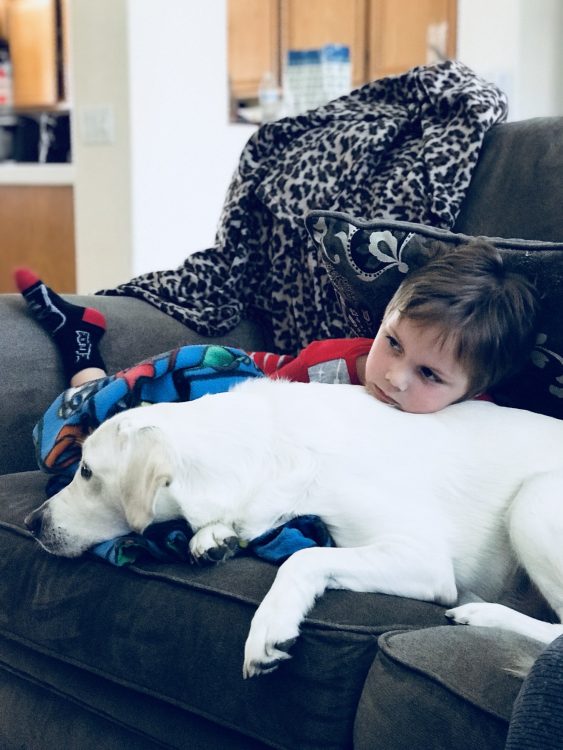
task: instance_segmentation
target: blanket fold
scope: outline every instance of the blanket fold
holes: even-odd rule
[[[93,555],[119,567],[147,560],[169,563],[184,562],[194,563],[189,547],[192,531],[184,519],[176,519],[167,522],[152,524],[141,534],[133,532],[124,536],[95,545],[90,551]],[[326,526],[319,517],[311,515],[304,515],[292,519],[287,522],[268,531],[246,544],[239,544],[234,554],[250,554],[274,564],[280,564],[296,551],[315,546],[335,546]]]

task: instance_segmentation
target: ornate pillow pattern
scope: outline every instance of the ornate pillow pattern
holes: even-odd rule
[[[455,246],[473,239],[468,236],[413,223],[381,219],[370,221],[359,220],[343,213],[327,211],[313,211],[306,217],[306,226],[317,247],[339,299],[352,335],[370,337],[375,335],[387,303],[406,273],[425,263],[435,252],[436,242]],[[494,238],[484,238],[499,249],[508,267],[533,279],[541,295],[541,307],[538,324],[537,345],[525,370],[510,382],[495,390],[494,397],[500,403],[563,418],[563,243]]]

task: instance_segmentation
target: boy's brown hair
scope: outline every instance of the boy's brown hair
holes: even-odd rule
[[[452,249],[438,249],[436,255],[423,266],[413,271],[404,279],[386,308],[385,318],[395,311],[413,322],[437,327],[443,332],[439,340],[453,342],[455,355],[469,377],[469,389],[464,398],[471,398],[485,391],[514,374],[523,367],[533,347],[535,338],[535,321],[538,305],[537,293],[532,283],[524,277],[506,269],[499,251],[485,240],[477,239]]]

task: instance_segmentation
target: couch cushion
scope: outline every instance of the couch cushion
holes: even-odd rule
[[[431,748],[435,750],[473,750],[477,748],[503,750],[513,704],[523,680],[510,672],[519,666],[518,657],[536,657],[543,648],[539,643],[513,633],[497,629],[459,626],[447,626],[406,633],[388,633],[380,637],[378,654],[367,678],[355,724],[355,750],[370,750],[374,747],[373,738],[377,736],[378,746],[388,750],[411,750],[415,748]]]
[[[462,233],[559,241],[563,240],[562,182],[563,166],[563,117],[536,118],[499,124],[492,127],[485,136],[477,164],[453,230]]]
[[[212,748],[227,748],[231,750],[265,750],[267,746],[235,731],[185,711],[169,702],[164,702],[146,693],[133,692],[127,687],[53,657],[48,657],[15,641],[0,636],[0,747],[4,750],[51,750],[57,748],[75,750],[162,750],[163,746],[180,750],[208,750]]]
[[[438,242],[454,247],[473,238],[414,223],[385,220],[363,221],[342,213],[326,211],[314,211],[306,218],[307,228],[319,248],[324,263],[338,295],[351,331],[355,336],[375,336],[388,301],[409,270],[422,266],[433,252],[432,247]],[[534,280],[541,297],[537,344],[530,362],[521,374],[494,392],[495,400],[505,405],[519,407],[563,418],[563,329],[560,323],[563,316],[563,243],[541,242],[495,238],[486,239],[499,248],[507,267]]]
[[[390,629],[434,626],[444,623],[443,609],[433,604],[389,596],[332,590],[322,597],[303,626],[302,635],[292,650],[294,658],[283,664],[275,673],[243,682],[242,677],[243,646],[253,612],[274,578],[276,567],[257,559],[243,556],[216,567],[146,563],[119,569],[87,556],[75,559],[55,558],[42,550],[23,527],[23,516],[41,502],[45,476],[37,472],[0,476],[0,542],[3,552],[0,558],[0,636],[23,645],[31,656],[36,653],[78,669],[232,729],[277,748],[343,748],[351,745],[353,721],[364,681],[377,650],[377,636]],[[42,679],[50,680],[46,667]]]

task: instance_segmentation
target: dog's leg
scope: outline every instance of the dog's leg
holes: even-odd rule
[[[510,510],[509,527],[511,541],[520,562],[558,616],[563,621],[563,472],[553,472],[534,477],[525,483],[514,500]]]
[[[547,644],[563,633],[563,625],[549,623],[538,620],[501,604],[486,602],[475,602],[462,605],[449,610],[444,614],[457,624],[487,627],[496,627],[511,631],[534,639]]]
[[[245,678],[272,671],[284,660],[290,658],[287,652],[298,636],[301,621],[313,605],[316,597],[322,594],[326,588],[340,588],[360,592],[379,592],[450,604],[455,600],[457,595],[452,562],[445,552],[440,554],[435,546],[425,546],[423,550],[417,541],[411,538],[397,537],[373,546],[353,548],[311,548],[296,552],[281,566],[274,582],[255,614],[246,643],[243,674]]]
[[[189,545],[191,554],[196,562],[221,562],[226,560],[233,556],[238,549],[238,539],[235,530],[230,526],[220,523],[214,523],[202,527],[191,537]]]
[[[536,476],[526,481],[512,502],[507,518],[510,537],[513,548],[520,562],[561,621],[563,617],[563,475],[559,472]],[[493,603],[471,603],[449,610],[445,615],[457,623],[501,628],[511,630],[547,644],[563,633],[563,625],[543,622],[501,605]]]

